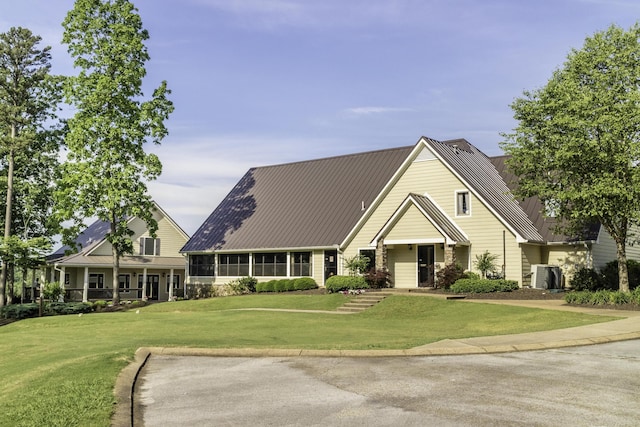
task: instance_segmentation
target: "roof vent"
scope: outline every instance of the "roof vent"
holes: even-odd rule
[[[365,203],[363,200],[361,203],[361,211],[365,211],[366,210]]]
[[[452,146],[454,150],[455,153],[458,154],[459,154],[458,144],[457,146],[457,144],[453,144]]]

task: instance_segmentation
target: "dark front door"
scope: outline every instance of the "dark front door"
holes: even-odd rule
[[[337,274],[337,250],[326,250],[324,253],[324,277],[325,281],[330,277]]]
[[[418,287],[431,287],[434,283],[434,279],[435,249],[433,245],[426,246],[418,246]]]
[[[159,275],[147,275],[146,297],[150,300],[158,300],[159,284]]]

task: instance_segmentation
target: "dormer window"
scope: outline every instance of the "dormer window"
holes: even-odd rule
[[[470,196],[468,191],[457,191],[456,194],[456,216],[466,216],[470,215]]]
[[[156,256],[160,255],[160,238],[142,237],[140,239],[140,255]]]

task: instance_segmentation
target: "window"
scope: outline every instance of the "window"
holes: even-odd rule
[[[128,291],[130,288],[130,275],[128,274],[121,274],[118,276],[119,280],[119,289],[121,290]]]
[[[209,254],[205,255],[189,255],[189,276],[214,276],[214,269],[215,263],[213,254]]]
[[[456,193],[457,206],[456,207],[456,215],[461,216],[470,215],[470,197],[468,191],[461,191]]]
[[[154,256],[152,255],[159,256],[160,254],[160,238],[142,237],[140,239],[140,255],[147,255]]]
[[[375,250],[360,250],[359,252],[361,256],[366,256],[369,260],[365,269],[365,272],[375,268]]]
[[[283,252],[281,253],[255,253],[253,259],[253,276],[287,276],[287,254]]]
[[[181,286],[180,281],[180,275],[174,275],[173,278],[173,289],[175,290],[180,289]],[[170,283],[171,276],[169,274],[167,277],[166,288],[166,292],[169,293]]]
[[[311,276],[311,252],[292,252],[291,255],[291,267],[290,276]]]
[[[249,276],[249,254],[220,254],[218,261],[218,276]]]
[[[104,275],[101,273],[90,273],[89,276],[89,288],[94,289],[103,289],[104,287]]]
[[[65,285],[69,285],[70,283],[70,275],[69,273],[65,273],[64,279],[64,283]]]

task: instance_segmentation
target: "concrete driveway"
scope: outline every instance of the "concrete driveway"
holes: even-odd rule
[[[138,415],[146,426],[494,426],[638,426],[640,417],[640,339],[606,344],[538,351],[475,355],[364,358],[339,357],[212,357],[152,355],[139,375],[136,396]]]

